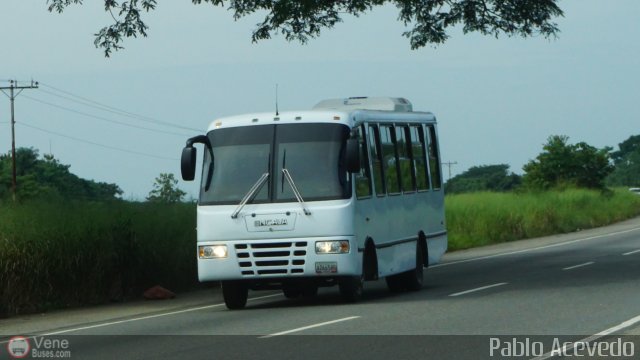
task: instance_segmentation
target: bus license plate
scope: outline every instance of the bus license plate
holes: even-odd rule
[[[317,262],[316,261],[315,266],[316,273],[320,274],[327,273],[337,273],[337,262]]]

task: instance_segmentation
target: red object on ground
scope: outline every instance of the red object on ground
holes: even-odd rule
[[[160,286],[155,286],[145,291],[143,295],[145,299],[152,300],[159,300],[172,299],[176,297],[176,294]]]

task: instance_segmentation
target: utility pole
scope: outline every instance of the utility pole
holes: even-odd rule
[[[31,89],[38,88],[38,82],[31,81],[31,84],[26,86],[20,86],[17,81],[13,80],[9,80],[10,85],[7,87],[0,87],[0,91],[1,91],[10,99],[11,105],[11,125],[12,147],[11,151],[12,155],[12,196],[14,203],[16,200],[16,192],[17,188],[16,173],[16,165],[15,142],[15,126],[14,105],[14,101],[17,96],[25,89]],[[9,94],[6,93],[5,90],[9,90]],[[14,92],[18,89],[17,93]]]
[[[456,162],[452,162],[448,161],[450,162],[443,162],[443,166],[444,165],[448,166],[448,182],[451,178],[451,166],[459,164]]]

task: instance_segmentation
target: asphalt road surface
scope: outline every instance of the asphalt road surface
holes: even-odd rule
[[[0,320],[0,359],[8,358],[8,340],[15,335],[24,335],[29,343],[30,356],[84,359],[157,359],[161,358],[222,359],[405,359],[574,358],[579,355],[596,358],[619,354],[620,358],[640,358],[639,326],[640,320],[640,217],[608,227],[445,254],[442,264],[427,268],[424,288],[417,292],[389,293],[383,280],[365,283],[364,300],[355,304],[343,304],[336,288],[322,288],[314,299],[288,300],[279,292],[251,292],[246,310],[228,311],[224,305],[220,291],[215,289],[180,295],[176,300],[143,301],[33,315]],[[564,350],[558,351],[557,344],[564,344]],[[632,346],[634,356],[626,357]],[[48,348],[42,340],[50,340]]]

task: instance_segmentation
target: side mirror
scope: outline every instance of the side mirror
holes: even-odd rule
[[[181,159],[181,172],[183,180],[190,181],[194,180],[195,175],[196,161],[197,149],[190,146],[188,146],[183,149]]]
[[[358,139],[352,138],[347,139],[346,146],[346,159],[347,171],[351,173],[356,173],[360,171],[360,148]]]
[[[193,144],[198,143],[203,143],[211,152],[211,145],[209,140],[207,136],[203,135],[198,135],[187,140],[186,145],[182,152],[181,161],[181,172],[183,180],[188,181],[194,180],[195,174],[196,158],[197,150],[193,146]]]

